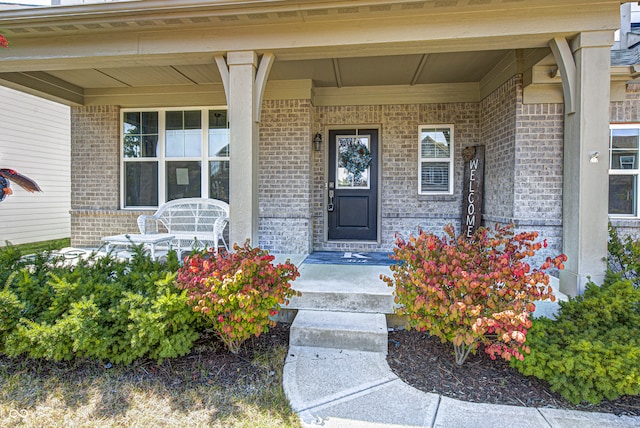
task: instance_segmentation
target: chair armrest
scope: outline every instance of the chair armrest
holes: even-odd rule
[[[224,216],[226,217],[220,217],[215,220],[214,225],[214,234],[218,235],[222,234],[225,228],[229,221],[229,217]]]
[[[215,220],[214,225],[213,231],[214,237],[214,246],[217,251],[219,240],[222,240],[224,246],[227,251],[230,251],[224,237],[223,233],[225,228],[229,222],[229,217],[225,216],[224,217],[220,217]]]
[[[157,233],[158,229],[157,220],[153,215],[139,215],[137,220],[138,227],[141,234],[153,233]],[[147,225],[148,220],[153,220],[153,225],[156,227],[148,228]]]

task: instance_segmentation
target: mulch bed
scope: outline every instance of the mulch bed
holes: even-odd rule
[[[233,385],[239,382],[262,382],[267,374],[270,377],[277,378],[274,368],[265,360],[263,365],[259,362],[261,357],[265,355],[276,346],[288,347],[289,331],[290,325],[279,323],[257,338],[251,338],[244,342],[237,354],[230,353],[219,339],[211,332],[205,332],[202,336],[194,345],[192,352],[186,356],[166,360],[162,365],[157,366],[154,361],[147,361],[154,370],[156,379],[175,383],[181,376],[188,373],[187,384],[200,384]],[[132,366],[136,368],[136,362]]]
[[[597,405],[586,404],[572,405],[558,394],[551,391],[547,383],[536,378],[524,376],[509,366],[509,363],[501,359],[493,360],[481,350],[476,355],[470,355],[463,365],[459,367],[454,361],[452,344],[441,344],[440,339],[415,331],[395,331],[389,333],[389,351],[387,360],[393,372],[408,384],[422,391],[436,393],[452,398],[472,402],[501,404],[531,407],[546,407],[610,413],[621,415],[640,416],[640,396],[625,396],[613,401],[604,401]]]
[[[280,323],[258,338],[251,338],[244,343],[237,354],[233,354],[226,350],[222,342],[211,332],[204,332],[201,337],[195,344],[190,354],[180,357],[166,359],[159,366],[155,360],[143,359],[136,360],[129,366],[112,365],[107,362],[101,362],[93,360],[79,359],[71,361],[55,362],[25,358],[9,358],[0,354],[0,365],[4,365],[14,372],[29,372],[33,375],[42,378],[49,376],[61,376],[80,379],[96,376],[109,371],[115,371],[118,377],[135,383],[156,382],[167,387],[187,388],[191,386],[202,384],[222,386],[235,385],[239,383],[264,382],[265,378],[276,380],[279,378],[268,360],[261,363],[260,359],[276,346],[288,347],[289,325]]]

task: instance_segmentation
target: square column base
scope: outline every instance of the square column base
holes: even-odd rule
[[[566,270],[562,270],[560,273],[560,277],[559,288],[561,292],[569,296],[575,297],[575,296],[583,294],[586,288],[587,282],[593,282],[599,285],[601,285],[604,281],[605,274],[597,275],[588,275],[584,274],[582,275]]]

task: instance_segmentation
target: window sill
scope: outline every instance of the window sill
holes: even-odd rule
[[[609,221],[612,226],[617,227],[640,227],[640,218],[636,217],[609,217]]]
[[[423,201],[446,202],[455,201],[458,199],[457,195],[437,194],[432,195],[424,194],[418,194],[418,201]]]

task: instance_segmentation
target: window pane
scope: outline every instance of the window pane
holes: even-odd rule
[[[124,133],[123,146],[123,156],[126,158],[153,157],[157,157],[157,142],[158,138],[157,129],[157,112],[126,112],[124,115],[123,129]]]
[[[147,136],[142,136],[142,157],[157,157],[158,155],[157,153],[158,135],[151,135]]]
[[[633,175],[610,175],[609,180],[609,214],[628,215],[636,215],[637,211],[636,207],[637,207],[636,197],[637,191],[637,176]]]
[[[183,111],[169,111],[165,113],[165,120],[166,124],[165,125],[167,130],[183,130]]]
[[[167,187],[167,201],[181,198],[196,197],[201,197],[201,161],[172,161],[166,163]]]
[[[167,130],[165,134],[165,155],[168,157],[182,157],[184,152],[184,145],[182,131],[171,131]]]
[[[631,149],[638,150],[638,140],[640,129],[636,128],[629,129],[611,129],[611,149]]]
[[[184,111],[184,129],[195,129],[199,130],[202,128],[201,123],[201,111],[197,110],[193,111]]]
[[[421,192],[445,192],[449,191],[449,168],[450,166],[448,162],[423,162],[421,166]]]
[[[610,169],[638,169],[638,139],[640,130],[637,128],[632,129],[611,129],[611,162]]]
[[[141,132],[144,134],[158,134],[158,112],[142,112],[141,117],[142,115],[142,121]]]
[[[228,128],[227,114],[227,110],[209,110],[209,129]]]
[[[222,200],[222,201],[229,202],[229,161],[209,161],[210,175],[209,185],[210,187],[209,192],[210,198]]]
[[[189,130],[185,131],[184,139],[185,137],[185,148],[184,157],[200,157],[202,154],[202,133],[200,128],[196,130]]]
[[[612,162],[611,169],[638,169],[638,152],[622,151],[616,151],[618,150],[612,152]]]
[[[209,157],[229,157],[229,137],[230,139],[229,129],[209,129]]]
[[[123,128],[125,136],[131,134],[138,135],[141,133],[140,118],[140,112],[127,112],[123,114],[124,118]]]
[[[209,157],[229,157],[229,142],[230,140],[226,110],[211,110],[208,112],[209,118],[208,143]]]
[[[158,162],[125,162],[125,206],[129,207],[142,206],[158,206]]]
[[[421,145],[421,158],[449,158],[451,151],[451,133],[449,128],[422,128],[420,137]]]
[[[202,153],[201,115],[200,111],[171,111],[166,113],[166,125],[165,138],[166,142],[165,152],[167,157],[200,157]]]
[[[123,156],[126,158],[136,158],[141,157],[141,137],[136,135],[125,135],[123,143]]]
[[[338,189],[345,188],[369,188],[369,179],[371,156],[369,150],[369,136],[340,136],[337,138],[336,163],[336,180]]]

